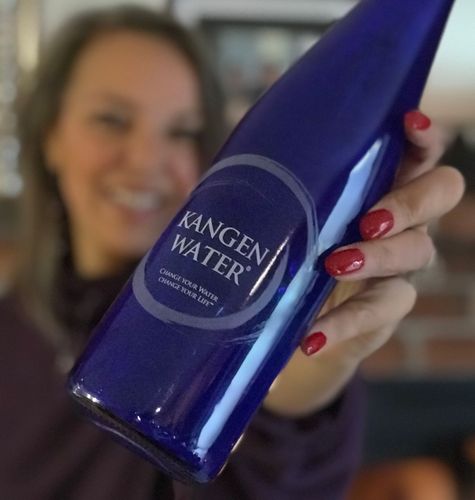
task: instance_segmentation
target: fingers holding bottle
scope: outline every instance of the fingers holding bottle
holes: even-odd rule
[[[397,275],[417,270],[427,265],[432,259],[435,252],[433,242],[426,229],[429,222],[444,215],[457,205],[464,193],[464,180],[460,173],[452,167],[442,167],[429,171],[405,185],[395,189],[382,198],[360,221],[360,233],[364,241],[338,249],[326,258],[325,267],[328,273],[341,280],[354,280]]]

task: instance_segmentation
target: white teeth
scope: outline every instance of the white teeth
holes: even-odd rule
[[[158,194],[147,191],[141,191],[125,189],[114,189],[109,192],[113,200],[117,203],[129,209],[140,211],[157,209],[160,205],[160,198]]]

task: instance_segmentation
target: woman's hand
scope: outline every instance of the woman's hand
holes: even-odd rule
[[[302,345],[302,352],[296,352],[277,380],[265,403],[267,408],[278,413],[291,416],[302,416],[326,405],[337,395],[354,373],[360,363],[388,340],[403,317],[407,315],[414,305],[416,294],[414,287],[404,278],[405,274],[425,267],[432,261],[435,252],[433,242],[427,231],[427,224],[451,210],[462,198],[465,183],[459,172],[451,167],[434,168],[445,148],[441,132],[423,115],[417,111],[406,114],[405,127],[409,146],[404,157],[392,190],[377,203],[360,221],[360,231],[364,241],[336,250],[326,260],[325,267],[339,282]]]

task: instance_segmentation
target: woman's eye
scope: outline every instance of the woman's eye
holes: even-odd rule
[[[118,114],[110,113],[99,113],[94,116],[94,121],[108,129],[113,130],[121,131],[127,129],[129,125],[128,119]]]
[[[202,129],[192,128],[178,127],[170,129],[168,134],[171,139],[182,141],[188,141],[192,142],[197,143],[199,142],[202,134]]]

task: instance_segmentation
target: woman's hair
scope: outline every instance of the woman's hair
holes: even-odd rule
[[[171,43],[181,52],[196,73],[200,86],[204,125],[203,132],[198,141],[198,151],[202,168],[208,165],[221,140],[224,130],[222,112],[222,101],[220,89],[197,41],[189,32],[167,15],[140,7],[122,6],[112,9],[88,11],[73,18],[65,24],[47,46],[40,59],[40,63],[19,106],[19,135],[22,146],[21,159],[25,188],[22,201],[23,233],[20,239],[22,253],[15,285],[20,296],[26,303],[35,320],[48,329],[52,329],[55,322],[51,309],[51,295],[55,274],[68,245],[66,211],[59,194],[55,177],[47,167],[44,151],[45,139],[60,114],[61,100],[80,54],[95,38],[107,33],[125,30],[143,33]]]

